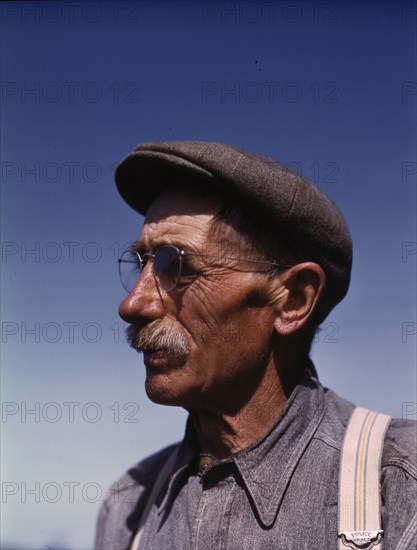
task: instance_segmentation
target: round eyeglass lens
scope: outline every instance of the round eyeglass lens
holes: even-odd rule
[[[126,250],[121,256],[119,260],[119,274],[122,285],[129,294],[134,287],[138,278],[141,274],[141,270],[139,258],[136,252],[130,250]]]
[[[180,277],[182,261],[179,251],[175,246],[169,245],[163,245],[156,251],[154,259],[154,272],[162,289],[167,291],[173,289],[176,285]]]

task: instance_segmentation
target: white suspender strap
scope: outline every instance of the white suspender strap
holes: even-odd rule
[[[340,469],[339,496],[339,526],[338,533],[339,541],[338,550],[346,550],[346,548],[366,550],[381,550],[383,533],[380,518],[380,471],[382,452],[386,430],[391,419],[390,416],[373,412],[357,406],[350,419],[344,438]]]
[[[138,530],[131,545],[130,550],[138,550],[140,540],[142,536],[145,522],[154,503],[165,481],[166,481],[170,474],[176,458],[178,449],[175,449],[171,454],[161,469],[155,481],[145,507],[139,523]]]

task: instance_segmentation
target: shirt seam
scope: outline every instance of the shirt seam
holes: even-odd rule
[[[316,435],[312,438],[318,440],[319,440],[323,442],[336,450],[341,451],[342,447],[341,443],[339,443],[333,439],[324,435],[320,434],[314,434]]]
[[[411,548],[411,544],[417,532],[417,512],[410,521],[408,525],[402,535],[395,550],[406,550],[407,548]]]
[[[382,462],[382,468],[386,468],[391,466],[399,468],[403,470],[410,475],[413,479],[417,481],[417,468],[413,464],[406,460],[400,458],[398,459],[390,459]]]

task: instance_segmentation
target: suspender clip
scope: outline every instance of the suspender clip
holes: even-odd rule
[[[338,535],[341,540],[343,545],[354,550],[370,550],[380,543],[382,539],[383,534],[383,530],[379,530],[375,531],[358,531],[342,532]]]

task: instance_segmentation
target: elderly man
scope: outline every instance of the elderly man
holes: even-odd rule
[[[121,281],[128,294],[118,312],[129,324],[128,335],[131,346],[144,354],[147,396],[156,403],[184,407],[189,413],[184,439],[139,463],[120,479],[101,506],[95,548],[108,550],[273,549],[284,550],[354,548],[415,549],[417,533],[415,509],[416,482],[415,425],[356,408],[320,385],[308,352],[317,327],[348,291],[351,265],[351,240],[345,221],[336,206],[309,181],[269,158],[258,156],[225,144],[195,142],[171,142],[142,144],[120,164],[115,175],[119,190],[126,202],[146,217],[140,239],[119,260]]]

